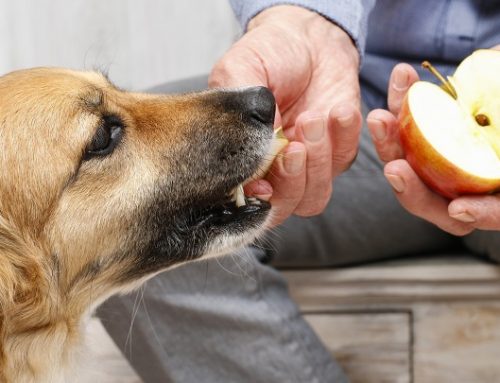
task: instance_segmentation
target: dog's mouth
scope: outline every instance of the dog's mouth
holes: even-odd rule
[[[252,218],[264,217],[271,208],[271,204],[269,202],[253,197],[246,196],[244,192],[244,185],[252,180],[261,178],[265,172],[264,168],[269,168],[269,164],[276,155],[276,145],[273,138],[269,152],[271,159],[263,160],[253,175],[232,189],[221,198],[215,199],[218,201],[198,210],[195,219],[196,222],[194,226],[204,226],[208,224],[216,226],[226,226],[233,223],[242,224]]]
[[[288,140],[284,134],[281,126],[278,129],[274,130],[272,140],[271,140],[267,155],[263,158],[258,168],[252,176],[241,184],[234,188],[230,193],[231,199],[235,203],[237,207],[242,207],[249,203],[253,203],[255,199],[259,203],[263,202],[255,198],[247,199],[244,193],[244,185],[252,180],[256,180],[265,176],[269,170],[273,162],[283,148],[289,143]]]
[[[216,201],[197,209],[191,221],[191,225],[195,227],[218,226],[226,226],[234,224],[242,229],[245,223],[253,223],[257,225],[263,221],[271,207],[269,202],[253,197],[245,196],[244,189],[244,185],[252,180],[263,178],[270,168],[274,160],[279,153],[289,142],[284,135],[281,128],[275,130],[269,144],[267,152],[256,166],[252,175],[244,181],[236,186],[228,187],[230,191],[211,201]]]
[[[227,199],[219,203],[213,204],[199,211],[195,226],[203,226],[207,225],[218,226],[226,226],[232,224],[242,224],[252,218],[266,214],[271,208],[271,204],[266,201],[260,200],[254,197],[247,197],[238,191],[238,197],[229,195]]]
[[[206,207],[199,210],[196,221],[196,226],[204,226],[208,224],[215,226],[226,226],[232,224],[242,224],[252,218],[257,217],[261,217],[266,214],[272,208],[269,202],[253,197],[246,196],[244,192],[244,186],[249,180],[256,179],[254,175],[234,188],[217,202],[213,203]]]

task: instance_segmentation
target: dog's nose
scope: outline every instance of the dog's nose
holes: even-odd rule
[[[253,87],[242,90],[241,101],[248,112],[253,119],[265,124],[271,124],[274,122],[275,112],[275,98],[269,89],[260,85],[259,87]]]

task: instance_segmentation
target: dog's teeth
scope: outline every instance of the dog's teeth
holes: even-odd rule
[[[254,197],[247,197],[246,200],[252,205],[260,206],[261,205],[261,201],[258,199]]]
[[[235,202],[237,207],[245,206],[246,205],[243,187],[243,185],[239,185],[235,190],[234,192],[235,198]]]

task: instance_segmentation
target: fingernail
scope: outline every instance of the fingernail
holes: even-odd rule
[[[260,195],[262,194],[258,194],[254,195],[254,197],[260,200],[267,201],[271,200],[272,194],[268,194]]]
[[[400,176],[391,174],[386,174],[385,176],[388,181],[396,192],[401,193],[405,190],[405,184],[404,180]]]
[[[336,118],[339,124],[342,128],[348,128],[352,125],[354,118],[354,114],[351,112],[353,111],[346,111],[346,113],[344,114],[340,113],[340,116]]]
[[[299,174],[303,169],[305,161],[305,153],[304,149],[299,151],[295,151],[289,152],[284,155],[284,168],[286,172],[292,175]]]
[[[396,91],[403,91],[407,89],[408,87],[408,76],[406,72],[407,71],[403,71],[399,70],[400,71],[396,71],[393,86]]]
[[[386,127],[384,123],[382,121],[373,119],[369,121],[370,127],[371,127],[372,135],[377,141],[381,141],[385,140],[387,134],[386,133]]]
[[[307,141],[311,142],[315,142],[320,141],[324,137],[325,127],[325,122],[323,118],[318,118],[314,119],[308,120],[304,123],[304,135]]]
[[[471,223],[476,222],[476,220],[474,216],[473,216],[469,213],[465,211],[463,212],[451,215],[449,216],[452,218],[464,223]]]

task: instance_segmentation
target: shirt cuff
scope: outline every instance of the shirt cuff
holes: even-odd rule
[[[353,40],[360,54],[360,57],[363,57],[365,47],[368,16],[375,3],[376,0],[295,0],[285,1],[263,0],[229,0],[236,16],[245,31],[250,20],[260,12],[270,7],[278,5],[293,5],[300,6],[318,13],[331,21],[343,29]]]

